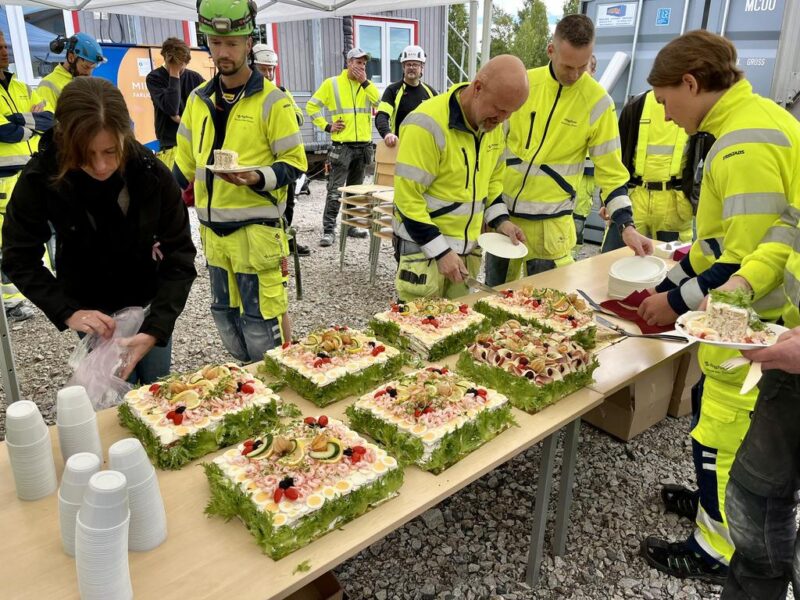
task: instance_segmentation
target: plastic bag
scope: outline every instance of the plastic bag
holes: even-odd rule
[[[134,387],[116,375],[126,365],[128,351],[117,343],[119,339],[131,337],[138,332],[144,320],[145,313],[141,307],[128,307],[112,315],[116,325],[112,338],[105,339],[96,334],[84,336],[67,362],[74,373],[67,385],[79,385],[85,388],[96,411],[116,406],[121,403],[124,395]]]

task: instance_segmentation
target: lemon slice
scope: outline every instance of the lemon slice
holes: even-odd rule
[[[272,523],[273,527],[279,527],[285,525],[288,519],[285,514],[277,513],[272,515]]]
[[[196,390],[186,390],[173,396],[170,400],[170,404],[183,403],[187,408],[196,408],[200,403],[200,396]]]
[[[323,504],[324,500],[323,496],[319,494],[310,494],[306,500],[307,506],[312,509],[316,509],[320,508]]]

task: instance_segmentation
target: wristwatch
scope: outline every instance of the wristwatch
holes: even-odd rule
[[[619,228],[620,233],[623,233],[626,228],[629,227],[633,227],[635,230],[635,225],[633,221],[627,221],[620,225]]]

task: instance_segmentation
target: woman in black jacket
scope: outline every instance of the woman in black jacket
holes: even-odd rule
[[[194,262],[196,251],[191,238],[187,211],[174,178],[150,151],[134,140],[129,113],[120,90],[101,78],[80,77],[64,87],[56,112],[57,126],[42,138],[38,152],[24,169],[12,195],[3,227],[2,269],[26,297],[36,304],[60,330],[70,328],[82,335],[94,333],[110,339],[115,329],[111,313],[129,306],[148,307],[143,325],[135,336],[119,341],[127,347],[127,363],[118,375],[133,382],[148,383],[168,373],[171,360],[171,337],[176,319],[183,309],[196,273]],[[55,277],[42,263],[44,244],[51,235],[49,222],[55,228],[57,245]]]

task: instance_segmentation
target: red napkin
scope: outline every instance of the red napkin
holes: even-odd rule
[[[677,249],[673,252],[672,258],[675,262],[679,262],[688,255],[691,249],[691,244],[690,244]]]
[[[650,295],[646,290],[634,292],[622,300],[609,300],[599,303],[603,308],[612,312],[622,318],[633,322],[638,326],[643,334],[649,334],[662,333],[673,330],[675,328],[674,324],[662,326],[653,326],[649,325],[637,314],[637,310],[641,303]]]

